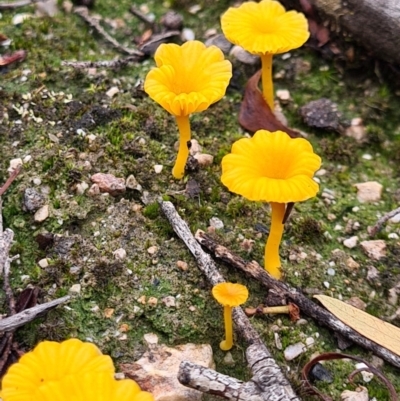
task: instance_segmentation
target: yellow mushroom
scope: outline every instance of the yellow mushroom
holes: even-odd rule
[[[231,349],[233,345],[233,335],[232,312],[232,308],[238,306],[242,304],[247,301],[248,295],[248,290],[244,285],[227,282],[225,282],[215,285],[212,290],[212,294],[217,301],[224,307],[225,336],[225,340],[220,343],[220,348],[225,351],[227,351]]]
[[[174,177],[178,179],[183,177],[189,152],[188,143],[191,138],[191,132],[189,118],[189,114],[203,111],[223,97],[232,75],[232,67],[230,62],[224,59],[222,51],[215,46],[206,47],[201,41],[189,41],[180,46],[173,44],[161,44],[155,54],[156,67],[147,74],[144,85],[144,89],[149,96],[176,118],[180,136],[178,155],[172,172]]]
[[[272,111],[274,108],[274,95],[272,77],[272,58],[274,54],[284,53],[301,46],[306,42],[309,37],[308,24],[304,15],[295,11],[290,11],[286,12],[285,8],[277,1],[271,0],[263,0],[258,3],[252,1],[244,2],[238,8],[233,7],[229,8],[221,17],[221,23],[222,29],[227,39],[233,43],[241,46],[249,52],[260,56],[262,64],[262,86],[264,98]]]
[[[306,200],[316,195],[319,189],[318,184],[313,179],[314,172],[319,169],[321,162],[320,157],[314,153],[310,142],[302,138],[291,138],[285,133],[281,131],[271,132],[264,130],[258,130],[253,137],[240,139],[233,144],[231,153],[222,158],[222,172],[221,181],[230,191],[241,195],[250,200],[270,202],[271,210],[271,224],[270,231],[266,245],[264,262],[265,268],[274,278],[281,279],[279,249],[284,227],[283,220],[287,204]]]

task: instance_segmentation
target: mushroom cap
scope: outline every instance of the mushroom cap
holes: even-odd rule
[[[77,378],[89,372],[98,374],[103,373],[113,377],[115,370],[111,358],[107,355],[103,355],[99,349],[92,343],[86,343],[76,339],[69,339],[61,343],[50,341],[45,341],[40,343],[31,351],[22,356],[19,361],[11,366],[3,378],[1,395],[4,401],[18,401],[35,399],[41,386],[56,382],[67,376]]]
[[[312,178],[315,172],[321,166],[321,158],[314,153],[310,142],[302,138],[292,138],[283,131],[270,132],[265,130],[259,130],[250,138],[244,138],[237,141],[232,145],[231,153],[222,158],[222,172],[221,181],[230,191],[241,195],[250,200],[283,203],[303,201],[315,196],[319,189],[318,185]]]
[[[157,67],[152,69],[146,76],[144,87],[146,93],[170,113],[175,116],[186,116],[194,112],[200,112],[205,110],[211,105],[223,97],[232,75],[232,65],[224,56],[221,50],[215,46],[206,47],[201,41],[188,41],[181,46],[174,44],[160,44],[154,56]]]
[[[286,12],[285,8],[277,1],[269,0],[263,0],[258,3],[252,1],[244,2],[238,8],[231,7],[221,16],[221,27],[227,39],[233,43],[242,47],[251,53],[261,55],[268,53],[275,54],[287,52],[303,45],[309,37],[308,23],[304,15],[295,11],[290,11]]]
[[[248,289],[243,285],[235,283],[226,282],[220,283],[216,285],[212,288],[212,294],[217,301],[224,306],[229,306],[234,307],[238,306],[242,304],[247,301],[248,295]]]

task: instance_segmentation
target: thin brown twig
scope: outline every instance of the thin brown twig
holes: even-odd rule
[[[61,65],[71,67],[77,69],[102,68],[118,69],[132,63],[136,63],[138,60],[137,56],[130,56],[120,59],[111,60],[95,61],[62,61]]]
[[[13,170],[8,178],[4,184],[0,188],[0,196],[2,196],[21,171],[22,166],[19,166]]]
[[[135,56],[138,60],[143,58],[144,54],[138,50],[129,48],[122,45],[114,38],[106,32],[100,24],[98,19],[91,17],[87,8],[88,7],[74,7],[74,13],[81,17],[84,21],[88,23],[90,27],[94,28],[98,34],[99,34],[109,43],[116,49],[131,56]]]
[[[151,26],[155,25],[154,24],[154,20],[150,19],[149,17],[134,6],[131,6],[129,10],[130,12],[131,13],[142,21]]]
[[[400,214],[400,207],[399,207],[387,213],[379,219],[375,225],[374,225],[370,231],[370,236],[373,237],[381,230],[383,225],[391,218],[397,215],[398,214]]]

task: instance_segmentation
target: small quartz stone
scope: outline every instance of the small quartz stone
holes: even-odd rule
[[[358,269],[360,266],[360,264],[355,261],[352,257],[349,257],[346,261],[346,265],[351,269]]]
[[[341,400],[344,401],[369,401],[368,389],[362,386],[358,386],[360,387],[357,387],[356,391],[346,390],[341,393]],[[364,373],[366,372],[361,372]]]
[[[47,219],[49,215],[49,205],[45,205],[38,209],[34,215],[34,218],[35,222],[41,222]]]
[[[154,255],[158,250],[158,247],[156,246],[152,246],[148,248],[147,251],[150,255]]]
[[[357,245],[358,241],[358,237],[357,236],[353,236],[349,238],[344,240],[343,243],[344,246],[351,249],[352,248],[353,248]]]
[[[258,65],[260,62],[260,57],[256,55],[254,55],[248,52],[240,46],[236,45],[234,46],[233,46],[229,54],[231,56],[232,56],[242,63],[244,64],[251,65]]]
[[[114,97],[119,91],[119,88],[115,86],[113,87],[112,87],[106,92],[106,96],[108,96],[110,98]]]
[[[113,196],[116,196],[125,192],[126,191],[125,180],[122,178],[118,178],[111,174],[97,173],[91,176],[91,181],[99,186],[100,191],[108,193]]]
[[[84,193],[89,187],[89,185],[85,182],[81,182],[76,185],[76,190],[77,194],[81,194],[80,195],[84,194]]]
[[[69,292],[76,294],[79,294],[81,291],[81,285],[79,284],[74,284],[69,290]]]
[[[212,155],[200,153],[198,153],[194,155],[194,157],[197,161],[199,166],[202,167],[206,167],[212,165],[214,158]]]
[[[154,170],[156,174],[160,174],[161,173],[163,169],[163,165],[158,165],[160,164],[154,166]]]
[[[119,248],[113,252],[114,257],[119,260],[124,260],[126,258],[127,254],[125,249],[121,248]]]
[[[43,259],[42,259],[38,261],[38,265],[42,268],[45,268],[49,266],[48,260],[45,258]]]
[[[23,165],[23,162],[21,158],[11,159],[10,162],[9,167],[7,171],[10,172],[12,172],[17,168]]]
[[[221,219],[220,219],[217,217],[212,217],[209,221],[210,226],[215,228],[216,229],[222,229],[224,228],[224,224]]]
[[[305,350],[306,349],[304,344],[300,342],[290,345],[284,350],[284,356],[287,361],[290,361],[294,359],[303,353]]]
[[[162,302],[168,307],[176,307],[176,302],[174,297],[172,296],[169,296],[162,298]]]
[[[224,357],[223,361],[225,365],[230,366],[234,366],[235,364],[235,362],[233,358],[231,353],[229,352],[227,352]]]

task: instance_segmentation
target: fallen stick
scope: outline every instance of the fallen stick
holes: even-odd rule
[[[400,367],[400,357],[387,349],[361,335],[338,319],[335,316],[306,297],[298,290],[289,286],[285,283],[274,279],[255,261],[247,262],[239,256],[232,253],[225,247],[219,244],[209,236],[200,230],[198,230],[195,235],[196,240],[203,246],[213,253],[215,257],[243,271],[257,280],[270,290],[274,290],[278,294],[296,304],[302,312],[316,320],[320,324],[325,326],[355,343],[379,356],[396,367]]]
[[[78,15],[91,27],[116,49],[131,56],[135,56],[139,61],[145,55],[141,52],[135,49],[128,48],[120,44],[117,40],[107,33],[104,29],[100,24],[98,19],[91,17],[87,8],[88,7],[74,7],[74,13]]]
[[[246,351],[246,357],[253,375],[252,379],[248,383],[243,383],[232,393],[229,387],[223,387],[223,382],[219,381],[223,376],[214,371],[206,370],[202,367],[185,362],[181,364],[178,375],[178,380],[182,379],[182,384],[201,391],[212,394],[217,394],[229,400],[276,401],[300,401],[290,384],[278,366],[258,334],[241,308],[237,307],[233,309],[233,318],[236,328],[244,339],[250,344]],[[179,215],[171,202],[159,201],[160,207],[176,233],[182,240],[196,259],[199,268],[206,276],[212,285],[225,281],[209,254],[205,253],[192,234],[187,224]],[[236,387],[241,382],[231,378]],[[208,385],[204,386],[205,381]]]
[[[106,68],[117,69],[125,66],[129,64],[137,62],[138,60],[137,56],[130,56],[120,59],[111,60],[95,61],[62,61],[61,64],[63,66],[67,66],[78,69],[99,68]]]
[[[18,0],[20,1],[10,2],[5,2],[0,3],[0,10],[9,10],[25,6],[29,5],[34,3],[36,1],[30,0]]]
[[[374,225],[370,231],[370,236],[373,237],[381,230],[383,225],[391,218],[397,215],[398,214],[400,214],[400,207],[399,207],[387,213],[379,219],[375,225]]]
[[[69,295],[47,302],[43,304],[37,305],[31,308],[26,309],[21,312],[8,317],[4,318],[0,320],[0,333],[13,331],[17,328],[20,327],[33,320],[40,315],[57,306],[58,305],[67,301],[71,298]]]

